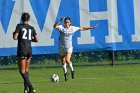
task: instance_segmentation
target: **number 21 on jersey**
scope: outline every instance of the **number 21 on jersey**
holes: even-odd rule
[[[22,29],[23,33],[22,39],[25,39],[32,40],[31,37],[31,29],[28,29],[28,30],[25,28]],[[28,34],[28,32],[29,32],[29,33]]]

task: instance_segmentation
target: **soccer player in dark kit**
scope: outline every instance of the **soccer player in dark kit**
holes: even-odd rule
[[[33,27],[28,24],[30,20],[30,16],[29,13],[23,13],[21,17],[22,22],[21,24],[17,24],[15,31],[14,33],[13,31],[13,38],[14,40],[18,40],[17,54],[18,58],[18,63],[19,71],[24,81],[24,93],[35,93],[35,90],[32,85],[29,78],[29,67],[32,54],[32,51],[31,42],[38,42],[39,40],[39,39],[35,30],[34,27]]]

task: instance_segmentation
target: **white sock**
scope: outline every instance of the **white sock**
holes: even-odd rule
[[[74,71],[72,63],[72,61],[69,65],[69,66],[72,72],[73,71]]]
[[[67,73],[67,65],[65,63],[63,66],[64,73]]]

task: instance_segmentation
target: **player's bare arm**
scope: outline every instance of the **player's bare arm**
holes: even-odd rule
[[[96,26],[86,27],[80,27],[80,30],[85,31],[86,30],[93,29],[97,28],[99,24],[94,25]]]
[[[15,40],[19,39],[18,38],[19,33],[15,32],[13,32],[13,39]]]
[[[33,42],[39,42],[39,38],[38,35],[35,35],[34,40],[33,38]]]
[[[57,29],[58,29],[57,26],[63,21],[64,21],[65,18],[63,16],[59,21],[55,23],[53,27]]]

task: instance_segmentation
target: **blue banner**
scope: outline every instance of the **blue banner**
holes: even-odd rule
[[[37,33],[39,37],[40,41],[39,43],[32,43],[33,49],[33,54],[47,54],[58,53],[58,43],[59,31],[53,28],[54,23],[58,21],[61,17],[70,17],[72,21],[72,25],[79,27],[87,27],[99,24],[98,28],[90,30],[84,31],[78,31],[74,34],[73,39],[74,52],[90,51],[107,50],[135,50],[140,49],[140,10],[139,12],[140,6],[140,0],[0,0],[0,56],[7,56],[16,55],[17,47],[17,41],[12,40],[12,34],[15,29],[16,25],[22,20],[20,20],[22,12],[28,12],[31,16],[31,20],[29,24],[35,27]]]

